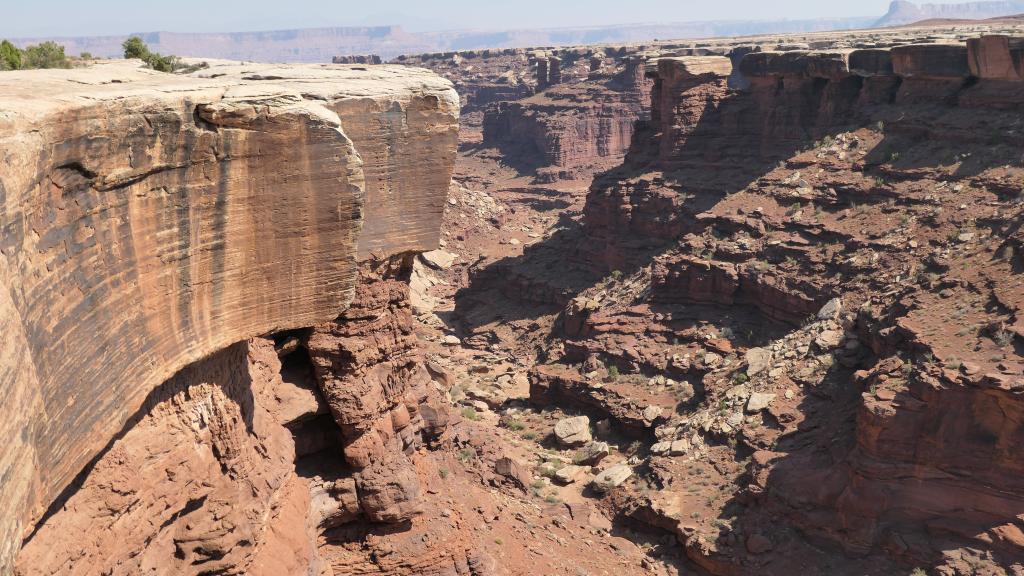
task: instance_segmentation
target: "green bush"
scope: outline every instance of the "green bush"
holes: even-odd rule
[[[63,46],[51,41],[46,42],[36,45],[27,46],[24,50],[18,48],[8,41],[4,39],[0,44],[0,70],[38,69],[51,68],[70,68],[71,64],[66,55]]]
[[[22,68],[22,62],[23,58],[22,51],[7,40],[3,40],[0,44],[0,70],[17,70]]]
[[[146,44],[139,37],[133,36],[122,42],[122,47],[124,50],[124,58],[129,59],[140,59],[145,61],[151,54]]]
[[[59,68],[70,68],[71,65],[66,56],[63,46],[51,41],[35,45],[27,46],[24,51],[23,60],[23,68],[32,69]]]
[[[166,56],[150,51],[147,45],[138,36],[132,36],[122,43],[125,59],[139,59],[143,61],[147,67],[157,71],[171,73],[184,68],[189,68],[181,62],[177,56],[170,55]]]

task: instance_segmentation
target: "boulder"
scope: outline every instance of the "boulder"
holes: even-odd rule
[[[574,460],[577,464],[592,466],[596,465],[604,458],[610,454],[610,447],[608,443],[604,442],[590,442],[576,453]]]
[[[419,255],[421,261],[428,266],[436,270],[445,270],[451,267],[458,257],[456,254],[439,249],[423,253]]]
[[[401,523],[422,512],[422,504],[419,499],[420,485],[414,464],[401,451],[398,454],[389,454],[378,460],[374,460],[371,465],[359,472],[356,477],[359,500],[362,511],[371,521],[389,524]]]
[[[754,392],[749,398],[746,405],[746,411],[749,413],[757,413],[769,407],[776,397],[776,394],[770,393],[764,393]]]
[[[626,464],[619,464],[600,473],[592,482],[593,488],[599,492],[606,492],[614,488],[619,486],[632,476],[633,472],[632,468]]]
[[[642,415],[643,420],[650,425],[657,421],[661,416],[663,412],[663,408],[655,405],[649,405],[643,410]]]
[[[837,297],[830,300],[821,308],[817,314],[817,318],[820,320],[837,320],[843,309],[842,298]]]
[[[554,475],[554,479],[558,482],[564,485],[575,483],[583,477],[587,472],[588,468],[583,466],[575,465],[567,465],[558,470]]]
[[[670,441],[662,441],[656,443],[652,445],[650,449],[652,454],[659,455],[665,455],[670,453],[672,442]]]
[[[495,460],[494,469],[496,473],[512,481],[521,488],[526,489],[532,483],[532,476],[526,467],[511,457],[506,456]]]
[[[568,447],[578,447],[588,444],[592,439],[592,435],[590,429],[590,419],[586,416],[577,416],[579,417],[566,418],[559,421],[554,428],[554,433],[558,442],[562,445]]]
[[[691,446],[690,441],[684,438],[672,441],[670,445],[669,452],[670,456],[681,456],[687,454],[690,450]]]
[[[748,366],[746,372],[748,376],[754,376],[768,369],[771,363],[772,355],[770,350],[763,348],[750,348],[745,355],[745,360]]]

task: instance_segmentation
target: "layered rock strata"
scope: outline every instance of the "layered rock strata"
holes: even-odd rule
[[[581,174],[595,171],[595,167],[615,165],[622,158],[632,138],[635,122],[648,118],[651,82],[646,78],[643,59],[628,59],[618,67],[599,73],[590,73],[585,82],[564,83],[559,70],[557,82],[552,79],[557,68],[547,69],[560,59],[549,57],[538,62],[538,75],[543,62],[547,81],[537,87],[547,89],[532,97],[513,102],[503,102],[487,109],[483,121],[483,141],[485,145],[500,148],[510,163],[537,170],[538,181],[545,182],[578,178]]]
[[[390,67],[221,65],[187,78],[151,72],[125,62],[81,70],[7,73],[0,80],[0,143],[6,168],[0,176],[0,226],[3,230],[0,264],[0,314],[7,336],[0,373],[5,436],[13,440],[0,461],[2,563],[6,564],[44,511],[112,438],[128,431],[159,384],[184,367],[253,336],[332,321],[348,307],[357,282],[358,261],[435,248],[457,140],[458,101],[449,83],[424,70]]]
[[[582,252],[613,278],[575,299],[565,312],[566,354],[593,372],[584,378],[546,367],[533,377],[538,394],[556,388],[635,428],[635,407],[623,409],[621,389],[670,391],[666,377],[697,383],[697,401],[666,398],[662,408],[681,412],[653,431],[661,447],[652,460],[653,477],[668,497],[638,495],[622,512],[676,533],[691,559],[716,575],[786,570],[786,557],[800,556],[813,565],[815,554],[802,547],[802,537],[840,544],[857,573],[887,573],[882,557],[951,574],[1021,571],[1019,459],[1005,450],[1016,442],[1017,394],[1024,384],[1019,263],[1019,137],[1012,125],[1020,104],[1018,39],[992,35],[961,44],[916,44],[883,48],[749,53],[739,63],[750,89],[729,90],[725,63],[701,77],[702,62],[683,58],[659,62],[650,129],[637,134],[624,165],[595,182],[587,201]],[[739,482],[733,498],[716,507],[669,488],[687,484],[696,462],[712,462],[720,483]],[[752,456],[746,470],[731,465],[736,444]],[[592,376],[611,364],[617,367],[601,387],[587,386]],[[607,295],[634,282],[643,284],[618,302]],[[714,529],[702,518],[738,516]],[[674,455],[663,447],[681,445]]]

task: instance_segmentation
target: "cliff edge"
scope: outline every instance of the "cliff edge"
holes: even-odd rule
[[[157,386],[186,366],[255,336],[323,323],[337,318],[352,301],[360,261],[434,248],[456,153],[459,105],[450,83],[425,70],[403,67],[218,65],[190,76],[163,75],[123,61],[85,69],[13,72],[0,75],[0,325],[6,339],[0,349],[0,406],[6,416],[0,430],[9,443],[0,456],[0,567],[9,566],[23,539],[55,499],[102,450],[120,436]]]

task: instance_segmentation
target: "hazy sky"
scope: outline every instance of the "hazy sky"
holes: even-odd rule
[[[3,17],[0,21],[0,37],[125,34],[135,32],[162,31],[194,32],[237,31],[396,23],[414,30],[470,28],[557,27],[648,22],[671,22],[720,19],[798,19],[831,16],[882,16],[890,0],[587,0],[583,1],[545,0],[494,1],[490,0],[82,0],[1,0]]]

